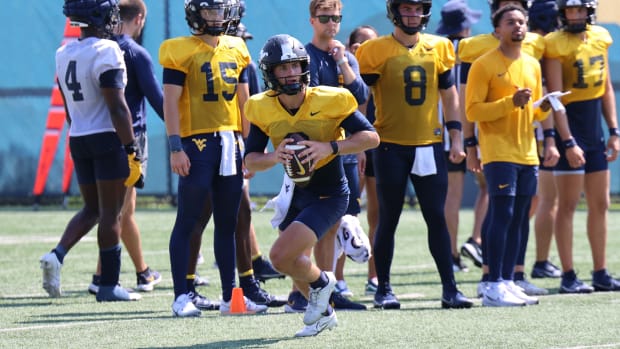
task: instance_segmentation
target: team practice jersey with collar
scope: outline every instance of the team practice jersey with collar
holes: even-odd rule
[[[586,39],[582,40],[580,36],[562,31],[556,31],[545,36],[546,49],[544,58],[557,59],[561,62],[562,69],[563,89],[572,93],[562,97],[562,103],[567,104],[573,102],[595,99],[601,97],[604,93],[606,88],[608,59],[608,49],[613,41],[609,33],[604,27],[588,25],[585,33]]]
[[[358,106],[356,100],[350,92],[343,88],[324,86],[306,87],[305,98],[303,103],[294,116],[290,114],[273,95],[274,91],[268,91],[252,96],[245,105],[245,111],[247,119],[264,133],[269,136],[272,144],[276,147],[280,144],[287,134],[293,132],[304,132],[311,140],[325,142],[343,139],[343,132],[340,126],[343,120],[355,112]],[[318,162],[314,168],[318,169],[331,161],[337,155],[331,155]]]
[[[251,60],[250,55],[245,44],[241,38],[226,36],[220,36],[218,46],[212,47],[198,37],[188,36],[165,40],[160,47],[159,54],[160,64],[165,68],[179,71],[185,73],[185,82],[179,103],[180,123],[180,136],[185,137],[197,134],[221,131],[241,131],[242,127],[237,98],[237,87],[242,72]]]
[[[117,43],[110,40],[92,37],[70,42],[60,47],[56,53],[56,69],[58,81],[64,95],[67,110],[71,119],[69,136],[80,136],[106,132],[115,132],[115,128],[111,120],[110,112],[101,93],[101,87],[124,89],[127,81],[125,64],[122,53]],[[123,81],[105,82],[102,87],[101,75],[111,70],[121,70],[123,74]]]
[[[417,44],[412,48],[405,47],[390,35],[367,41],[360,46],[356,52],[362,77],[376,79],[371,85],[376,108],[374,125],[383,142],[389,142],[404,145],[425,145],[442,142],[442,132],[443,126],[437,108],[439,100],[439,76],[452,68],[455,62],[454,46],[447,38],[421,33]]]

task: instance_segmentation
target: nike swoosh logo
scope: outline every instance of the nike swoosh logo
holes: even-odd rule
[[[499,297],[494,298],[488,295],[485,295],[486,298],[490,300],[495,302],[499,301]]]
[[[297,156],[295,154],[294,158],[299,167],[299,172],[298,170],[297,174],[302,176],[306,174],[306,173],[305,169],[303,165]]]
[[[310,116],[314,116],[318,114],[319,113],[321,112],[319,111],[315,111],[317,112],[310,112]]]
[[[317,323],[316,328],[317,332],[322,332],[328,325],[328,321],[321,323],[321,321],[317,321]]]
[[[508,187],[510,185],[508,184],[502,184],[498,185],[499,190],[500,189],[504,189]]]
[[[504,76],[506,73],[506,72],[502,73],[498,73],[497,76],[500,77]]]

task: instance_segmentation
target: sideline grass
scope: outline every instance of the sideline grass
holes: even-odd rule
[[[368,305],[370,310],[363,312],[338,312],[339,327],[313,338],[293,339],[293,334],[302,327],[301,315],[283,313],[283,308],[272,308],[266,316],[225,317],[216,312],[204,312],[200,319],[172,319],[170,306],[173,296],[168,255],[168,238],[176,213],[170,210],[140,211],[136,215],[143,234],[143,247],[147,264],[163,273],[164,279],[154,292],[144,293],[141,302],[99,304],[86,290],[96,263],[96,233],[92,232],[68,254],[62,272],[63,298],[50,300],[42,289],[38,258],[55,245],[74,211],[47,211],[1,210],[0,217],[0,348],[276,348],[454,348],[458,347],[497,348],[620,348],[620,293],[599,293],[578,296],[557,294],[558,280],[534,280],[536,284],[549,288],[552,294],[541,298],[541,305],[515,309],[482,308],[478,299],[473,310],[440,310],[440,282],[427,248],[425,228],[419,210],[405,210],[400,220],[392,277],[394,289],[402,303],[401,311],[377,311],[373,309],[371,297],[362,295],[367,267],[347,261],[345,276],[355,299]],[[575,228],[575,264],[582,280],[590,282],[591,259],[585,231],[585,212],[577,212]],[[212,229],[210,224],[204,236],[203,253],[207,261],[199,267],[200,274],[209,278],[212,284],[199,291],[212,299],[220,297],[218,272],[213,268]],[[620,276],[620,213],[612,212],[609,219],[608,267],[614,275]],[[254,222],[263,253],[267,254],[275,235],[269,224],[270,213],[254,213]],[[470,272],[456,274],[460,289],[467,295],[473,297],[480,274],[478,269],[469,262]],[[123,252],[122,285],[135,286],[135,274],[129,257]],[[285,296],[290,288],[290,280],[271,280],[264,286],[270,293]],[[467,239],[472,221],[472,211],[462,211],[460,241]],[[532,235],[526,266],[528,273],[533,262],[534,240]],[[553,247],[552,260],[558,264],[557,253]]]

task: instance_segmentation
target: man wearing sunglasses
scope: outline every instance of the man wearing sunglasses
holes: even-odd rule
[[[355,57],[346,50],[344,44],[335,39],[340,29],[340,23],[342,19],[341,11],[343,6],[341,0],[311,0],[309,5],[310,23],[313,28],[313,38],[305,47],[310,59],[309,69],[310,75],[309,86],[317,86],[321,85],[346,88],[352,93],[358,104],[363,104],[368,98],[369,90],[359,75],[359,68]],[[349,206],[346,213],[356,215],[360,212],[359,205],[359,177],[357,171],[357,155],[353,154],[343,156],[343,162],[351,193],[349,197]],[[317,265],[323,270],[334,271],[334,243],[339,222],[318,242],[314,249],[314,253]],[[329,301],[335,309],[362,310],[367,309],[365,305],[351,301],[339,293],[334,292]],[[294,290],[289,296],[288,303],[285,307],[285,312],[305,312],[306,300],[298,290]]]

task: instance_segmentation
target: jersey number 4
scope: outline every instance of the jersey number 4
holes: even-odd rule
[[[231,101],[234,97],[236,92],[238,80],[236,76],[227,76],[227,69],[234,70],[236,71],[237,67],[237,63],[225,62],[219,62],[219,70],[223,81],[234,86],[233,91],[230,93],[226,91],[222,91],[222,95],[226,101]],[[201,70],[206,76],[206,92],[208,93],[203,94],[203,100],[210,102],[214,101],[218,101],[219,95],[215,92],[214,75],[210,62],[202,64]]]
[[[81,84],[77,80],[77,72],[76,61],[72,60],[68,64],[65,76],[65,83],[67,87],[72,93],[72,97],[74,101],[83,101],[84,97],[81,91]]]

